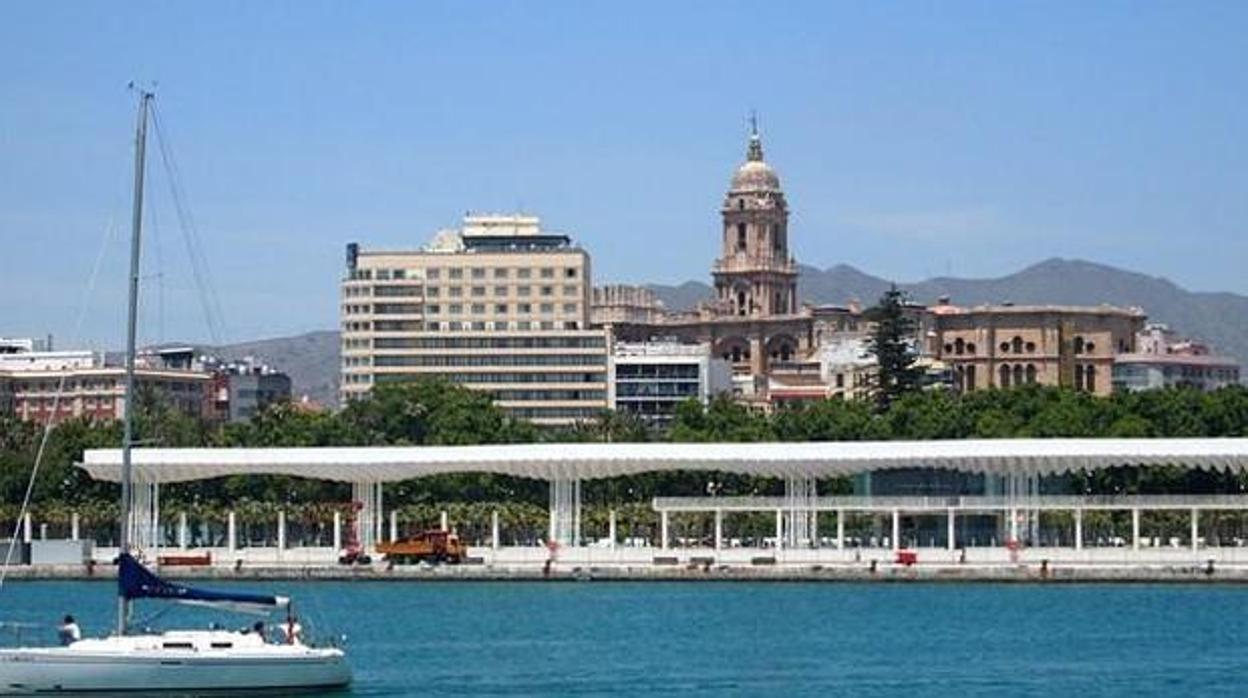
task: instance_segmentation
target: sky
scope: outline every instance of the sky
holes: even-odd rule
[[[335,327],[345,245],[411,249],[471,211],[536,213],[546,228],[570,234],[592,253],[595,283],[707,281],[719,236],[718,210],[731,173],[744,158],[749,114],[757,111],[767,159],[779,172],[791,207],[790,239],[799,262],[823,268],[844,263],[898,282],[936,276],[997,277],[1053,256],[1093,260],[1165,277],[1193,290],[1248,292],[1248,40],[1248,3],[1240,2],[716,2],[6,2],[0,6],[0,294],[0,336],[56,336],[58,346],[117,347],[122,343],[135,103],[128,81],[155,83],[159,119],[209,273],[200,293],[158,149],[149,153],[141,341],[240,341]],[[223,319],[218,328],[205,320],[203,298],[215,298]]]

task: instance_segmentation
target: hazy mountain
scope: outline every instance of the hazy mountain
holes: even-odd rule
[[[963,279],[939,277],[914,283],[899,284],[918,302],[929,303],[946,294],[958,305],[1005,302],[1092,305],[1103,303],[1126,307],[1142,307],[1152,321],[1165,322],[1181,334],[1209,342],[1221,353],[1237,357],[1241,363],[1248,364],[1248,297],[1230,293],[1201,293],[1188,291],[1165,279],[1080,260],[1050,259],[1009,275],[991,279]],[[890,285],[888,281],[843,264],[823,270],[807,266],[800,266],[799,297],[808,302],[842,304],[854,297],[869,305]],[[670,309],[684,309],[713,294],[710,285],[690,281],[679,286],[651,286]]]

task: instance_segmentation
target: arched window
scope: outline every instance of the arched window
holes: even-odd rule
[[[964,354],[965,344],[963,339],[959,338],[954,341],[955,354],[960,355]]]
[[[1013,367],[1013,382],[1016,386],[1024,384],[1024,367],[1020,364],[1015,364]]]
[[[736,247],[737,251],[745,251],[747,248],[747,229],[745,223],[739,223],[737,226],[737,236]]]
[[[1010,387],[1010,382],[1011,376],[1010,367],[1004,364],[1000,366],[999,373],[999,387],[1006,388]]]
[[[1084,352],[1089,354],[1094,353],[1095,349],[1095,344],[1091,342],[1087,342],[1084,347]]]
[[[782,251],[783,247],[781,236],[780,228],[777,224],[770,227],[773,249],[777,253]]]
[[[1082,365],[1075,365],[1075,384],[1074,386],[1077,391],[1082,391],[1084,388],[1084,370]]]
[[[738,210],[744,210],[745,208],[745,202],[743,198],[739,198],[737,202],[738,204]]]
[[[1026,342],[1026,349],[1027,353],[1034,353],[1036,350],[1036,344],[1033,342]]]
[[[1084,339],[1080,336],[1075,336],[1073,343],[1073,350],[1074,354],[1078,355],[1084,353]]]
[[[1026,382],[1029,384],[1035,384],[1037,377],[1037,372],[1035,364],[1028,364],[1026,367]]]
[[[965,346],[965,350],[967,354],[972,355],[976,354],[976,345],[972,342],[968,342]]]
[[[970,365],[966,367],[965,376],[966,389],[969,391],[976,389],[976,365]]]
[[[946,343],[944,346],[944,350],[946,354],[952,354],[954,350],[954,345],[951,343]]]
[[[743,316],[747,314],[747,298],[745,290],[737,291],[737,313],[739,316]]]
[[[1088,365],[1085,370],[1085,388],[1087,392],[1094,393],[1096,390],[1096,371],[1095,366]]]
[[[999,345],[999,349],[1001,353],[1009,353],[1009,342],[1003,342]]]
[[[742,352],[741,347],[737,346],[732,348],[731,355],[731,359],[734,363],[742,361]]]
[[[783,344],[780,349],[780,357],[782,361],[789,361],[792,357],[793,352],[791,347],[787,344]]]
[[[778,314],[783,313],[782,298],[780,293],[776,292],[774,295],[774,302],[772,312]]]
[[[1022,353],[1023,349],[1023,339],[1019,336],[1015,336],[1011,341],[1011,351],[1016,354]]]

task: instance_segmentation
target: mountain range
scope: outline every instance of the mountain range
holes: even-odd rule
[[[933,278],[913,283],[898,284],[915,302],[930,304],[945,295],[956,305],[1012,302],[1022,304],[1098,305],[1104,303],[1124,307],[1141,307],[1152,321],[1164,322],[1182,335],[1211,344],[1216,352],[1237,358],[1241,364],[1248,364],[1248,296],[1231,293],[1190,292],[1165,279],[1082,260],[1049,259],[1009,275],[988,279]],[[227,359],[253,355],[290,374],[297,398],[304,395],[323,404],[336,405],[339,364],[339,344],[337,331],[318,331],[296,336],[206,348]],[[819,304],[843,304],[855,298],[868,307],[891,285],[889,281],[844,264],[825,269],[802,265],[799,269],[799,294],[803,301]],[[678,285],[650,285],[669,310],[688,309],[713,295],[713,288],[704,282],[691,281]]]

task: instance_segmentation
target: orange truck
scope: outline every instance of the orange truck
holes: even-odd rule
[[[450,532],[439,530],[429,530],[399,541],[377,544],[377,551],[385,556],[386,560],[400,564],[416,562],[426,562],[458,564],[464,561],[467,556],[467,547],[462,544],[458,536]]]

